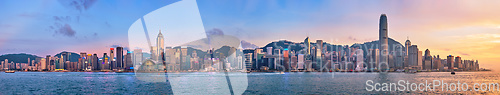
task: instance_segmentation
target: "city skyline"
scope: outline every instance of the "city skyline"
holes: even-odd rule
[[[446,2],[438,2],[433,5],[425,5],[427,1],[410,1],[382,2],[372,1],[367,2],[351,1],[344,2],[330,1],[298,2],[272,1],[229,1],[225,3],[212,3],[208,1],[197,1],[206,31],[217,29],[222,30],[224,34],[234,36],[262,47],[269,42],[285,39],[296,42],[300,42],[308,36],[312,41],[320,39],[329,43],[347,45],[377,40],[377,31],[378,15],[384,13],[388,15],[389,33],[390,37],[402,43],[409,37],[413,44],[417,44],[421,50],[430,49],[433,55],[458,55],[470,59],[480,60],[483,67],[498,67],[498,60],[500,51],[495,49],[500,47],[499,19],[494,17],[500,15],[493,11],[500,9],[492,2],[478,2],[456,1],[452,3]],[[20,12],[8,11],[1,12],[5,16],[0,16],[2,30],[0,30],[4,35],[0,36],[0,55],[16,53],[30,53],[40,56],[53,55],[62,51],[78,52],[96,53],[100,56],[105,52],[109,52],[107,48],[119,46],[128,47],[126,30],[134,20],[148,12],[176,1],[154,1],[140,5],[131,4],[134,2],[100,1],[90,2],[90,6],[86,4],[79,8],[59,1],[38,1],[31,3],[7,1],[1,9],[15,8],[24,9]],[[124,8],[127,12],[122,11],[112,12],[110,10]],[[310,7],[302,8],[294,5],[299,3]],[[168,31],[168,27],[159,25],[159,29]],[[461,11],[453,11],[454,8],[464,9]],[[56,13],[56,11],[66,11],[69,13]],[[13,7],[18,5],[25,5],[28,7]],[[165,41],[172,40],[166,36]],[[39,43],[47,41],[47,45]],[[125,8],[126,4],[133,7]],[[225,13],[235,17],[223,15]],[[349,9],[344,12],[340,9]],[[164,45],[169,47],[169,42]],[[301,13],[308,13],[302,16]],[[220,7],[210,7],[217,5]],[[40,10],[45,11],[40,14]],[[98,16],[103,14],[108,16]],[[113,15],[120,14],[126,16]],[[251,19],[244,18],[255,17]]]
[[[157,35],[156,46],[149,44],[150,48],[149,53],[145,52],[140,49],[134,49],[134,51],[128,51],[126,55],[123,55],[123,47],[116,47],[116,60],[114,56],[115,48],[110,48],[109,57],[106,52],[99,60],[97,54],[87,56],[86,52],[81,52],[76,63],[71,52],[63,52],[52,57],[48,54],[46,58],[35,57],[33,61],[28,58],[27,64],[18,61],[9,61],[6,57],[0,66],[4,69],[8,69],[36,71],[59,71],[63,70],[78,71],[113,71],[130,70],[135,67],[135,71],[144,71],[153,70],[150,68],[164,68],[154,62],[163,62],[166,71],[177,71],[182,70],[187,71],[191,70],[196,71],[206,69],[203,71],[217,71],[221,69],[220,64],[228,64],[230,70],[242,70],[244,67],[246,71],[275,70],[280,70],[296,72],[300,70],[307,71],[317,71],[321,72],[330,71],[366,71],[370,72],[377,71],[385,71],[398,72],[411,70],[434,71],[475,71],[488,70],[490,69],[480,68],[477,60],[462,60],[460,56],[455,57],[451,55],[447,56],[447,59],[440,59],[439,55],[432,57],[428,48],[425,51],[425,55],[418,49],[417,45],[412,45],[409,39],[405,41],[405,51],[402,44],[391,39],[391,45],[389,42],[386,13],[380,16],[379,33],[380,41],[367,42],[362,44],[344,45],[336,45],[317,40],[316,43],[311,43],[308,36],[303,42],[293,42],[281,40],[276,43],[287,43],[283,45],[277,45],[274,41],[263,47],[257,47],[253,48],[243,47],[232,47],[226,45],[220,48],[208,50],[205,53],[201,48],[186,46],[172,48],[168,47],[163,48],[163,36],[160,30]],[[229,47],[229,51],[224,51],[223,47]],[[216,38],[223,36],[211,36]],[[203,54],[200,56],[196,55],[199,53]],[[143,58],[144,54],[149,56]],[[251,58],[256,57],[255,61]],[[73,54],[78,55],[78,53]]]

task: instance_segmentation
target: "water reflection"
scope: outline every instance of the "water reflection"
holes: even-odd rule
[[[387,82],[385,83],[397,82],[400,80],[406,80],[412,83],[421,83],[426,81],[439,80],[449,83],[456,83],[458,80],[461,83],[467,83],[469,90],[473,90],[473,83],[496,83],[500,82],[498,73],[488,72],[461,72],[454,75],[445,72],[421,73],[414,74],[396,73],[389,73],[385,74],[379,73],[336,73],[334,78],[331,77],[331,73],[317,73],[313,72],[309,73],[298,72],[296,73],[288,73],[284,74],[274,73],[251,73],[247,75],[240,75],[236,73],[227,73],[236,78],[244,76],[247,76],[249,84],[244,93],[239,94],[499,94],[499,91],[442,91],[440,88],[435,91],[415,91],[371,92],[365,90],[367,80],[372,80],[375,82]],[[88,73],[78,72],[72,73],[50,72],[46,73],[32,72],[17,72],[13,74],[0,73],[0,94],[4,95],[7,94],[173,94],[174,91],[169,86],[169,82],[147,82],[137,79],[133,73]],[[220,87],[226,85],[223,81],[225,77],[224,73],[200,73],[176,73],[172,74],[173,78],[178,81],[179,89],[183,89],[179,94],[201,94],[197,92],[201,91],[212,94],[228,94],[227,91],[220,93],[221,90],[228,90]],[[185,81],[185,79],[196,80],[194,84],[200,84],[206,88],[200,89],[196,88],[191,85],[193,81]]]

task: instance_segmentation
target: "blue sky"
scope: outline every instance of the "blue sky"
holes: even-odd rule
[[[101,1],[91,0],[86,1],[70,0],[44,0],[34,1],[12,0],[7,0],[0,3],[1,13],[0,17],[1,33],[5,35],[0,35],[0,53],[17,53],[22,52],[35,54],[40,56],[47,55],[52,55],[61,51],[100,53],[112,46],[127,46],[127,31],[129,26],[138,18],[158,8],[177,1],[169,1],[161,0],[147,2],[120,0],[105,0]],[[73,1],[78,2],[77,4],[72,4]]]
[[[481,0],[477,1],[465,0],[415,1],[369,0],[241,0],[197,0],[198,7],[205,30],[221,29],[225,35],[230,35],[257,45],[262,46],[270,42],[285,39],[300,43],[308,35],[312,41],[320,39],[330,43],[339,44],[348,44],[359,43],[376,40],[378,36],[378,21],[380,14],[387,14],[389,26],[389,37],[403,43],[409,37],[413,44],[417,44],[421,50],[430,49],[432,55],[457,55],[465,57],[461,59],[478,59],[492,66],[498,62],[500,43],[500,1],[494,0]],[[53,55],[62,51],[96,53],[100,55],[105,52],[109,52],[108,48],[116,46],[128,46],[127,30],[136,20],[154,10],[178,1],[178,0],[52,0],[1,0],[0,5],[0,42],[0,54],[19,53],[28,53],[40,56]]]

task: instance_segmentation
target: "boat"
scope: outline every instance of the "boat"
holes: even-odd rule
[[[417,70],[410,70],[406,73],[417,73]]]
[[[118,73],[123,73],[127,71],[122,70],[116,70],[113,72]]]
[[[455,75],[455,72],[453,71],[450,73],[453,75]]]
[[[9,70],[5,71],[5,73],[15,73],[15,71],[13,70]]]
[[[400,73],[406,71],[403,69],[398,69],[395,71]]]
[[[280,72],[280,74],[285,74],[285,72]]]

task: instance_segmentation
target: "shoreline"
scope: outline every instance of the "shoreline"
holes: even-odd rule
[[[15,71],[18,72],[102,72],[119,73],[136,73],[133,71],[118,71],[120,72],[114,71]],[[384,72],[374,71],[369,72],[365,71],[336,71],[334,72],[351,73],[382,73]],[[236,71],[234,72],[249,73],[280,73],[284,71],[254,71],[246,72]],[[286,71],[286,73],[300,73],[298,72],[310,73],[319,72],[317,71]],[[478,71],[452,71],[455,72],[492,72],[492,70],[480,70]],[[451,71],[417,71],[416,73],[434,72],[453,72]],[[172,72],[168,71],[163,73],[195,73],[193,72],[189,72],[185,71],[179,72]],[[409,73],[407,72],[389,71],[388,71],[387,73]],[[159,73],[157,72],[140,72],[143,73]],[[333,72],[320,72],[323,73],[335,73]],[[5,70],[3,70],[0,72],[5,72]],[[222,71],[217,71],[220,72],[224,72]]]

